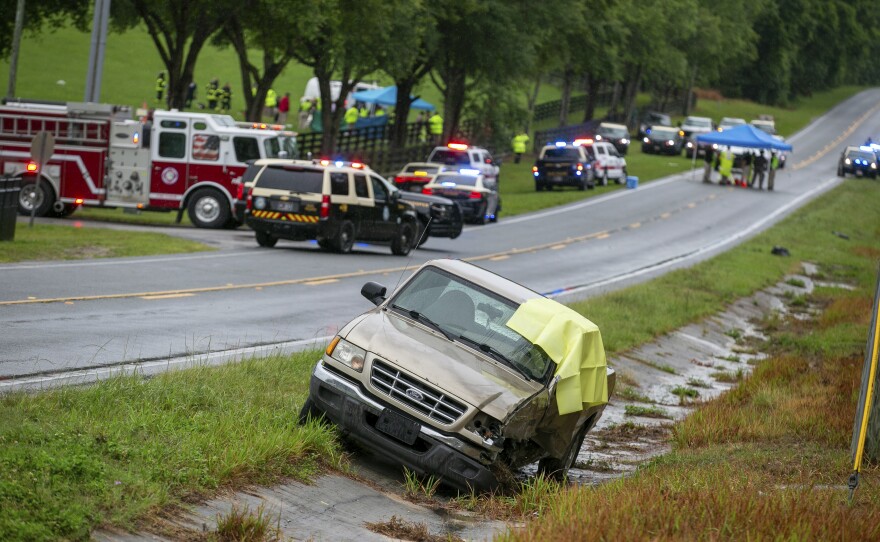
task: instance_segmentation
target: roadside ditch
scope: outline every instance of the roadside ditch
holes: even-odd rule
[[[821,275],[815,265],[804,263],[801,274],[789,275],[775,285],[733,303],[723,312],[684,327],[608,360],[618,373],[618,387],[598,425],[589,434],[568,479],[573,483],[595,485],[629,475],[652,458],[669,451],[668,437],[673,422],[687,416],[694,408],[736,386],[766,354],[761,351],[769,338],[761,331],[766,323],[783,318],[808,319],[820,311],[809,304],[808,297],[816,286],[848,288],[845,284],[824,283],[817,279]],[[389,537],[406,540],[486,540],[517,525],[461,510],[441,492],[423,488],[418,499],[406,493],[407,480],[392,458],[378,457],[359,451],[352,454],[353,475],[329,474],[309,484],[294,482],[272,487],[257,487],[224,495],[160,519],[149,532],[131,533],[109,530],[92,533],[95,540],[112,541],[210,539],[220,519],[242,511],[265,513],[281,538],[300,540],[385,540]],[[520,474],[526,479],[535,469],[526,469]]]

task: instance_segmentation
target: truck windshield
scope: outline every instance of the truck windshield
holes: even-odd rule
[[[463,151],[447,149],[440,149],[435,151],[429,158],[429,162],[435,162],[452,165],[461,164],[469,164],[470,160],[467,151]]]
[[[263,172],[257,180],[256,185],[261,188],[266,188],[284,190],[295,192],[308,193],[321,193],[323,184],[323,171],[293,166],[289,167],[268,166]]]
[[[518,309],[518,304],[457,276],[432,267],[425,267],[395,295],[389,305],[406,317],[412,317],[412,312],[423,316],[438,326],[448,336],[468,347],[482,352],[488,356],[512,368],[525,378],[545,382],[551,374],[552,361],[541,348],[533,344],[505,325]]]
[[[597,132],[605,137],[614,138],[625,138],[629,135],[625,128],[608,127],[601,127]]]

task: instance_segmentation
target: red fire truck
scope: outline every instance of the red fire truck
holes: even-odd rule
[[[232,182],[244,173],[249,160],[278,157],[296,157],[295,134],[268,129],[242,128],[228,115],[172,111],[156,111],[145,121],[132,120],[130,108],[92,103],[52,103],[19,101],[0,104],[0,172],[23,177],[18,208],[27,215],[35,207],[37,216],[68,216],[79,206],[122,207],[161,211],[178,210],[178,221],[185,210],[194,225],[209,228],[233,227],[237,225],[232,210],[239,185]],[[40,130],[54,134],[56,145],[51,159],[39,172],[30,155],[31,141]]]

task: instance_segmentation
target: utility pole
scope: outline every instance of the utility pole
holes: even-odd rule
[[[111,0],[95,0],[89,60],[84,99],[85,102],[100,102],[102,76]]]
[[[11,53],[8,84],[6,96],[11,99],[15,96],[17,69],[21,38],[23,27],[24,18],[25,0],[18,0],[15,17],[14,30]]]

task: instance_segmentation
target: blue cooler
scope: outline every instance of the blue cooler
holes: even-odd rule
[[[626,179],[626,188],[629,189],[634,189],[638,187],[638,177],[634,176],[627,176]]]

